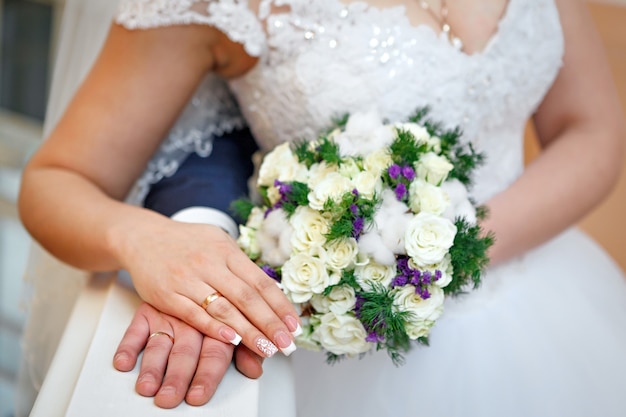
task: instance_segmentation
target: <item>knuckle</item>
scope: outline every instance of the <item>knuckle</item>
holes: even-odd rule
[[[244,287],[246,288],[241,289],[238,295],[238,298],[242,304],[243,305],[245,306],[253,304],[258,301],[259,297],[259,295],[257,291],[252,288],[248,287]]]
[[[188,344],[182,344],[180,345],[175,345],[172,349],[170,353],[170,357],[180,357],[184,358],[193,357],[197,357],[198,351]]]
[[[270,278],[263,277],[258,279],[257,278],[256,284],[255,286],[260,293],[263,293],[267,291],[272,291],[277,288],[278,288],[275,281],[274,280]]]
[[[229,302],[222,297],[216,300],[210,305],[209,309],[214,317],[221,319],[225,318],[230,316],[230,313],[232,313],[233,309]]]

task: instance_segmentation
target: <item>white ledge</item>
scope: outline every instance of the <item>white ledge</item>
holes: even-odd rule
[[[142,397],[135,392],[134,387],[138,372],[138,366],[132,371],[124,373],[114,369],[112,365],[113,354],[127,327],[140,300],[134,292],[119,283],[113,274],[107,276],[93,277],[80,295],[47,376],[30,417],[54,417],[58,416],[75,417],[126,417],[142,415],[176,417],[180,416],[225,417],[229,416],[246,417],[295,417],[295,403],[291,371],[288,359],[279,355],[264,362],[264,376],[258,380],[247,379],[231,366],[211,401],[203,407],[193,407],[184,403],[174,409],[166,410],[155,407],[152,398]]]

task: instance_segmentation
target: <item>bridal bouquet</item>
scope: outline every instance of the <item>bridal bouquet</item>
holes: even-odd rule
[[[483,235],[476,221],[483,213],[472,204],[467,193],[471,172],[481,161],[481,156],[459,142],[460,131],[443,131],[436,122],[424,121],[428,110],[420,110],[407,123],[385,124],[374,113],[347,116],[315,141],[280,145],[266,155],[259,170],[257,184],[262,204],[238,201],[236,209],[247,221],[240,229],[239,245],[266,273],[277,281],[289,299],[300,309],[305,332],[296,341],[302,347],[326,351],[329,363],[344,357],[358,356],[372,349],[386,349],[397,365],[414,340],[427,344],[430,330],[444,310],[444,299],[479,284],[481,272],[488,262],[486,252],[493,240],[491,235]]]

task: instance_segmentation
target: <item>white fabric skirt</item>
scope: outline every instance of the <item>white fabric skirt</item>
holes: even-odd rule
[[[444,314],[432,330],[429,347],[417,346],[406,356],[404,366],[395,367],[385,352],[379,352],[359,359],[348,359],[332,366],[325,364],[324,354],[299,350],[293,356],[299,417],[368,416],[489,417],[626,416],[626,278],[618,267],[597,244],[578,230],[572,229],[516,260],[488,271],[481,288],[460,299],[448,300]]]

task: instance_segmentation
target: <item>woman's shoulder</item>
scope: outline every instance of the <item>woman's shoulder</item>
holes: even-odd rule
[[[259,0],[197,0],[175,1],[149,0],[120,0],[117,12],[114,21],[130,30],[148,29],[167,26],[198,24],[215,27],[233,41],[243,45],[248,55],[257,57],[261,54],[266,38],[261,21],[258,16]],[[261,0],[262,3],[268,0]]]

